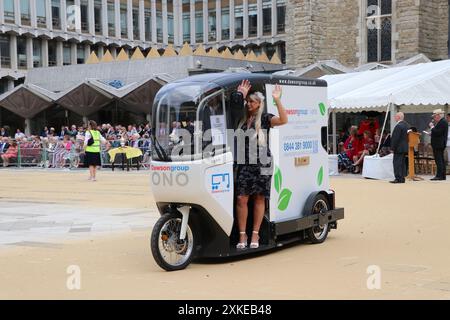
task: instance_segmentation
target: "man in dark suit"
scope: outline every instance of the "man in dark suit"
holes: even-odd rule
[[[430,125],[431,129],[431,144],[437,168],[435,177],[430,180],[436,181],[446,180],[446,167],[444,157],[444,152],[447,144],[448,128],[448,122],[444,118],[444,110],[438,109],[433,111],[433,121]]]
[[[406,164],[405,157],[408,152],[408,124],[404,120],[404,115],[402,112],[398,112],[394,117],[394,118],[397,123],[392,133],[391,138],[391,148],[394,154],[394,158],[393,161],[395,180],[391,181],[391,183],[405,183],[406,169]]]

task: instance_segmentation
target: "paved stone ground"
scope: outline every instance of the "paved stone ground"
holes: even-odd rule
[[[63,241],[80,239],[97,235],[104,235],[117,232],[151,230],[159,215],[153,204],[145,203],[145,199],[151,199],[150,189],[126,185],[133,182],[133,176],[141,180],[149,172],[114,172],[106,171],[99,173],[99,181],[94,183],[86,180],[86,171],[74,171],[68,172],[33,169],[18,170],[10,169],[2,169],[0,173],[0,180],[7,181],[9,186],[0,191],[0,249],[5,246],[50,247],[54,248],[61,247]],[[63,186],[71,186],[54,189],[54,185]],[[98,197],[99,194],[105,194],[106,198]],[[117,180],[123,180],[122,184],[117,184]]]

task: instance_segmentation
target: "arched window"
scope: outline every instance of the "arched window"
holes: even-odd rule
[[[392,0],[367,0],[366,20],[367,36],[367,62],[386,62],[391,61],[392,57]]]

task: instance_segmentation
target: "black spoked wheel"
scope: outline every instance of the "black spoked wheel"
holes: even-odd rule
[[[194,256],[194,243],[195,241],[194,234],[188,223],[185,239],[180,240],[180,235],[182,219],[180,214],[172,213],[167,213],[160,217],[153,228],[151,236],[151,246],[152,254],[155,260],[160,267],[167,271],[172,271],[184,269],[190,264]]]
[[[326,240],[329,230],[329,224],[327,223],[323,225],[315,226],[307,230],[307,235],[309,240],[314,244],[322,243]],[[328,211],[329,207],[328,202],[325,196],[319,193],[315,198],[312,207],[311,214],[322,214]]]

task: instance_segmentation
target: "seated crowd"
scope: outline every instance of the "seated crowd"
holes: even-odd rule
[[[86,126],[80,126],[72,125],[71,127],[65,126],[61,127],[60,131],[56,131],[53,127],[44,127],[39,135],[26,136],[19,128],[12,138],[8,125],[0,128],[0,157],[4,167],[17,162],[19,155],[22,163],[34,164],[54,168],[60,168],[69,163],[71,167],[77,167],[80,162],[83,162],[83,152],[85,131],[87,131]],[[103,136],[108,142],[107,148],[114,148],[125,145],[141,149],[144,156],[143,162],[147,161],[149,157],[151,128],[149,124],[121,126],[123,125],[117,125],[103,124],[97,128]],[[109,162],[109,157],[107,153],[103,151],[102,155],[105,162]],[[44,160],[43,155],[44,151],[46,156]],[[46,163],[42,163],[45,159]]]
[[[379,153],[381,157],[385,156],[391,153],[390,146],[390,134],[386,132],[380,137],[380,129],[374,127],[366,128],[360,125],[360,127],[355,126],[351,126],[348,133],[342,131],[339,136],[339,145],[338,164],[340,172],[346,171],[350,173],[361,173],[364,162],[364,157],[368,155],[374,155],[379,147]]]

